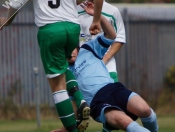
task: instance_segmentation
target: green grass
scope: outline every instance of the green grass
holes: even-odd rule
[[[49,120],[42,120],[41,122],[41,126],[38,128],[35,120],[31,120],[29,121],[27,120],[3,121],[1,119],[0,124],[0,132],[49,132],[54,129],[61,127],[62,125],[60,121],[55,119],[51,119]],[[159,116],[158,118],[159,128],[160,126],[159,132],[171,132],[175,131],[175,116]],[[86,132],[100,132],[101,130],[101,124],[97,123],[91,119],[89,126]],[[121,131],[116,131],[119,132],[123,132]],[[139,119],[138,122],[140,123]]]

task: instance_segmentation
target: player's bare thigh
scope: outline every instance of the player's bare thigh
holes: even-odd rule
[[[65,74],[62,74],[53,78],[48,78],[49,83],[52,91],[52,93],[58,91],[62,90],[66,90],[66,85]]]
[[[131,113],[132,113],[137,116],[143,118],[148,117],[151,113],[151,112],[149,105],[145,102],[147,101],[143,100],[140,96],[136,95],[136,96],[131,97],[128,102],[127,105],[127,110]]]

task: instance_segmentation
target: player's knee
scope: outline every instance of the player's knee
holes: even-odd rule
[[[139,113],[139,117],[144,118],[150,116],[151,112],[151,110],[149,106],[143,106],[142,108],[141,106]]]
[[[133,121],[132,119],[122,112],[121,113],[119,112],[120,113],[116,113],[114,114],[113,112],[112,117],[111,115],[109,119],[107,119],[107,122],[113,127],[118,128],[116,129],[126,130],[127,126]]]
[[[123,118],[115,120],[116,121],[115,124],[116,122],[116,127],[122,130],[126,130],[128,125],[133,121],[131,118]]]

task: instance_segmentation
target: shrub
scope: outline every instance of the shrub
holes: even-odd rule
[[[175,66],[171,66],[168,70],[165,76],[165,78],[164,83],[166,87],[171,89],[174,90],[175,90]]]

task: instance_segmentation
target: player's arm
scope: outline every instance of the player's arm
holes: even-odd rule
[[[7,22],[5,25],[8,26],[6,25],[10,25],[16,16],[18,12],[17,13],[17,9],[15,9],[12,7],[10,7],[8,11]]]
[[[89,29],[91,34],[94,35],[99,33],[101,29],[100,21],[102,6],[103,4],[103,0],[94,0],[94,12],[93,21]]]
[[[116,20],[114,24],[116,25],[117,29],[117,35],[115,41],[111,46],[111,47],[108,52],[107,52],[103,58],[103,60],[105,64],[118,52],[126,41],[125,29],[122,17],[118,9],[117,8],[114,14],[114,17]]]
[[[103,2],[103,0],[94,0],[94,15],[93,22],[100,22],[101,13]]]
[[[116,37],[116,33],[113,27],[112,26],[105,17],[101,15],[100,19],[100,23],[102,28],[104,32],[104,34],[93,40],[91,40],[88,42],[87,43],[94,51],[98,56],[99,58],[103,58],[104,55],[108,49],[111,44],[113,44]],[[85,2],[87,3],[84,3],[80,5],[89,15],[93,15],[94,13],[94,7],[93,3],[89,2]]]
[[[105,38],[109,39],[113,39],[112,40],[116,38],[116,33],[113,27],[112,26],[105,17],[101,15],[101,26],[104,32],[104,34]]]
[[[8,11],[8,13],[7,17],[1,17],[0,20],[0,28],[1,30],[3,26],[7,26],[11,24],[15,17],[17,13],[17,9],[15,9],[11,7],[10,7]]]
[[[0,20],[0,28],[2,29],[3,26],[7,26],[11,24],[15,17],[18,12],[18,9],[24,5],[28,0],[10,0],[10,8],[9,8],[7,17],[1,17]]]
[[[108,52],[104,55],[103,60],[103,61],[105,64],[118,52],[123,45],[122,43],[118,42],[114,42],[111,46]]]
[[[107,20],[104,16],[100,15],[100,19],[99,17],[100,23],[104,32],[104,36],[108,39],[115,39],[116,35],[116,33],[113,27],[112,26]],[[95,11],[94,4],[91,2],[84,2],[80,5],[89,15],[94,16],[95,15]]]

